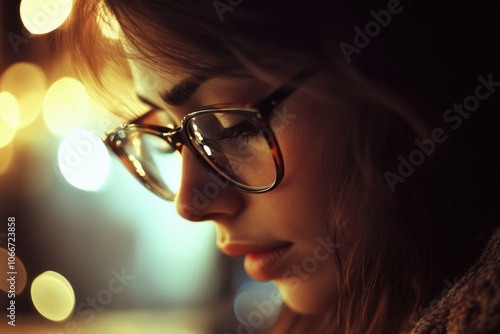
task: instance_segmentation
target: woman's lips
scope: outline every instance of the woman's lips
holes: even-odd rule
[[[274,241],[264,242],[238,241],[234,241],[223,244],[219,243],[219,248],[223,253],[232,257],[236,257],[245,256],[244,265],[245,269],[249,276],[260,281],[265,281],[275,279],[283,273],[285,268],[282,268],[287,256],[293,246],[293,244],[289,242],[272,242]]]
[[[244,265],[245,269],[249,276],[257,280],[264,281],[274,279],[281,275],[283,271],[281,267],[285,263],[285,259],[292,247],[290,243],[276,247],[268,249],[260,252],[250,253],[245,256]]]

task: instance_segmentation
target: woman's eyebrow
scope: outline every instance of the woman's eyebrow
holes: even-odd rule
[[[141,94],[136,93],[137,98],[143,103],[153,108],[158,109],[163,109],[157,105],[153,102],[144,96],[140,95]]]
[[[200,85],[204,82],[208,80],[208,77],[202,76],[194,76],[180,82],[180,83],[174,86],[170,91],[160,92],[160,96],[164,102],[170,105],[175,106],[179,106],[187,102],[194,94]]]

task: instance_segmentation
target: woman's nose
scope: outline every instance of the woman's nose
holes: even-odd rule
[[[216,172],[205,167],[190,150],[184,147],[182,151],[182,178],[179,191],[176,197],[175,202],[178,213],[184,218],[191,221],[215,220],[223,218],[229,218],[235,215],[242,210],[244,203],[244,194],[230,186],[228,181],[222,180]]]

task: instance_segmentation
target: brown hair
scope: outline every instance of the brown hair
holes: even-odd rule
[[[103,0],[119,23],[125,38],[133,47],[134,52],[127,54],[119,44],[101,37],[95,22],[100,0],[75,1],[74,14],[65,45],[70,45],[76,68],[89,70],[92,78],[99,82],[100,73],[107,64],[116,64],[129,57],[138,57],[153,69],[168,64],[167,71],[206,76],[234,68],[245,67],[268,79],[280,68],[311,67],[331,78],[336,84],[330,88],[358,101],[358,107],[349,114],[352,129],[343,148],[344,160],[330,161],[327,147],[322,162],[341,172],[344,177],[332,183],[331,220],[330,232],[335,237],[343,234],[342,227],[347,223],[356,222],[361,238],[352,242],[347,258],[337,258],[335,263],[342,274],[331,281],[339,287],[339,300],[324,317],[322,328],[327,333],[394,333],[402,331],[411,320],[411,316],[442,288],[440,280],[461,273],[480,251],[485,239],[496,225],[490,221],[500,183],[498,169],[489,158],[488,150],[482,155],[473,155],[464,138],[492,122],[493,117],[486,111],[459,134],[443,126],[442,113],[471,90],[477,76],[494,72],[494,54],[487,47],[488,36],[479,34],[494,31],[487,23],[488,10],[482,9],[460,21],[456,17],[468,11],[457,4],[448,6],[422,1],[401,5],[400,10],[385,27],[379,23],[380,34],[365,35],[371,41],[362,48],[355,40],[358,27],[362,29],[393,2],[307,1],[177,1]],[[408,155],[415,147],[415,140],[430,138],[433,130],[442,126],[449,138],[413,174],[391,190],[384,175],[388,171],[398,171],[400,155]],[[482,170],[467,160],[471,157],[479,158],[490,166],[489,179],[477,183],[472,173]],[[498,148],[498,136],[485,135],[473,142],[484,144],[489,137]],[[461,197],[468,192],[474,193],[475,201],[465,206]],[[347,59],[343,42],[358,50]],[[319,326],[316,318],[302,317],[307,326]],[[472,43],[470,50],[459,50],[456,43]],[[477,215],[478,223],[470,224],[473,213]],[[488,144],[489,151],[496,146]],[[360,188],[364,196],[358,197]]]

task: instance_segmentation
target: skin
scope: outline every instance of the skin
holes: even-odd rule
[[[325,147],[336,147],[346,135],[345,122],[340,113],[331,111],[346,109],[340,105],[332,105],[332,101],[322,102],[307,91],[322,84],[318,74],[310,79],[285,101],[279,108],[287,115],[284,121],[276,120],[273,125],[284,158],[285,175],[281,184],[272,191],[260,194],[245,193],[229,187],[219,187],[218,194],[196,212],[192,210],[195,194],[194,189],[203,190],[206,184],[213,181],[206,168],[202,166],[190,150],[183,149],[182,182],[175,202],[179,215],[192,222],[214,221],[217,232],[217,246],[222,252],[231,256],[241,256],[253,249],[265,249],[290,242],[292,246],[277,269],[264,275],[252,269],[251,261],[245,261],[245,269],[255,280],[273,280],[281,292],[284,302],[295,311],[302,313],[315,313],[328,309],[336,299],[334,279],[337,274],[333,260],[334,253],[323,245],[328,243],[327,235],[328,217],[326,213],[331,200],[328,183],[336,179],[334,165],[323,159]],[[134,77],[135,87],[138,94],[166,110],[176,124],[189,112],[211,104],[235,102],[257,102],[292,77],[295,73],[284,74],[282,83],[267,83],[250,76],[231,75],[212,78],[201,85],[191,99],[181,106],[171,106],[162,101],[157,92],[169,89],[176,83],[184,79],[182,74],[157,75],[136,62],[130,62]],[[328,153],[334,162],[337,152],[333,151]]]

